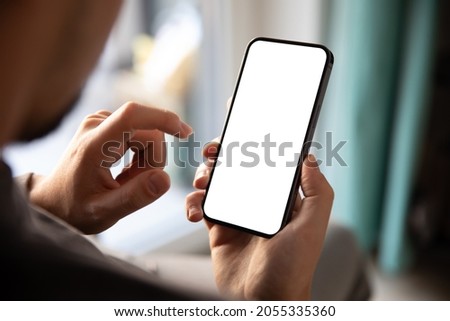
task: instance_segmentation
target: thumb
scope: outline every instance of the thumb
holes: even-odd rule
[[[101,207],[104,208],[111,220],[110,227],[123,217],[136,211],[147,205],[151,204],[164,194],[166,193],[170,186],[170,179],[168,174],[161,169],[151,169],[136,176],[119,187],[105,194],[101,201],[103,203]]]
[[[325,233],[331,211],[334,195],[333,189],[319,169],[316,159],[313,155],[308,155],[303,164],[301,178],[301,186],[305,197],[302,199],[300,207],[297,211],[293,213],[292,220],[292,225],[301,229],[305,236],[308,232],[312,235],[311,239],[320,240],[319,236]]]
[[[309,154],[305,159],[303,163],[301,179],[301,186],[305,197],[314,197],[327,198],[332,200],[334,196],[333,190],[323,174],[321,172],[317,161],[313,154]]]

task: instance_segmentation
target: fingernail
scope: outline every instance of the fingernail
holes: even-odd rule
[[[317,163],[315,156],[313,154],[309,154],[308,156],[308,160],[312,163]]]
[[[188,136],[188,135],[192,134],[193,130],[192,127],[191,127],[187,124],[182,121],[180,121],[180,126],[183,133]]]
[[[218,147],[214,145],[210,146],[208,146],[207,151],[210,154],[216,154],[218,150]]]
[[[213,142],[208,142],[203,148],[203,153],[205,157],[213,157],[217,156],[218,148],[218,147],[217,143]]]
[[[309,167],[319,170],[319,167],[316,158],[313,154],[308,154],[307,159],[307,163],[305,164]]]

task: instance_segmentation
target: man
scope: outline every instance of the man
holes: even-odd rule
[[[115,112],[100,111],[86,117],[55,171],[48,177],[29,175],[21,179],[22,189],[15,184],[8,166],[2,162],[0,166],[1,204],[0,227],[3,279],[1,293],[2,299],[135,299],[150,300],[189,299],[215,299],[195,292],[188,292],[174,286],[169,286],[144,269],[104,253],[81,234],[98,233],[110,227],[123,217],[156,200],[170,188],[170,180],[162,165],[165,155],[154,155],[163,142],[164,133],[186,138],[193,130],[174,113],[153,107],[128,102]],[[42,1],[10,0],[0,4],[0,40],[3,45],[0,57],[2,76],[0,80],[0,146],[19,141],[26,141],[42,136],[55,127],[75,102],[99,56],[121,5],[119,0],[90,0]],[[298,197],[291,221],[281,232],[271,239],[264,239],[207,222],[216,281],[221,297],[227,299],[263,299],[300,300],[309,298],[313,276],[323,243],[333,198],[333,191],[311,157],[309,166],[304,165],[301,181],[305,199]],[[130,140],[141,142],[145,147],[137,152],[135,164],[114,179],[107,165],[111,165],[111,155],[118,158],[130,147],[125,141],[109,155],[103,150],[106,142],[121,141],[124,132],[131,132]],[[202,220],[201,201],[210,170],[205,166],[199,169],[194,185],[199,190],[186,197],[187,218],[194,222]],[[209,145],[204,154],[208,157],[215,157]],[[136,165],[140,158],[146,159],[144,169]]]

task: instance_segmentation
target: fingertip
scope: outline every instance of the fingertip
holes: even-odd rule
[[[188,208],[188,211],[187,216],[189,221],[193,222],[197,222],[201,221],[203,217],[203,213],[199,207],[195,206],[192,206]]]
[[[316,158],[313,154],[308,154],[305,158],[303,164],[305,166],[309,168],[320,170],[318,162]]]
[[[193,182],[193,187],[197,189],[205,189],[208,183],[208,176],[202,176],[198,178],[196,178]]]
[[[180,120],[180,127],[181,131],[180,133],[180,137],[185,138],[186,138],[192,134],[193,132],[193,128],[186,123]]]
[[[220,145],[216,142],[213,141],[206,144],[203,149],[203,155],[204,157],[209,159],[212,158],[216,158],[218,152],[219,146]]]
[[[196,191],[191,193],[186,197],[185,206],[186,211],[186,215],[189,221],[193,222],[197,222],[203,219],[202,201],[204,196],[204,192],[202,191]]]
[[[305,159],[303,164],[302,171],[301,184],[303,192],[306,197],[315,195],[328,198],[332,200],[334,197],[334,192],[331,186],[325,177],[320,170],[318,162],[314,155],[310,154]]]

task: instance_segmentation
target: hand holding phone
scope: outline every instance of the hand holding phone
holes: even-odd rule
[[[312,282],[323,244],[333,201],[333,190],[322,173],[313,157],[307,157],[304,162],[301,175],[302,189],[305,197],[300,197],[298,192],[293,208],[290,223],[274,237],[269,239],[263,238],[240,229],[230,228],[222,224],[218,224],[205,220],[206,226],[208,230],[212,261],[217,285],[221,294],[228,298],[234,299],[259,300],[310,300]],[[210,168],[210,162],[205,162],[197,170],[193,184],[197,190],[189,194],[186,198],[186,210],[188,219],[192,222],[199,222],[203,220],[202,203],[209,178]],[[203,150],[203,156],[209,160],[215,159],[218,142],[214,141],[205,146]]]
[[[289,220],[299,187],[302,163],[312,138],[333,63],[332,53],[326,48],[320,45],[265,38],[256,38],[248,46],[246,51],[221,138],[218,155],[213,168],[203,204],[204,217],[212,222],[235,228],[266,237],[271,237],[283,228]]]

